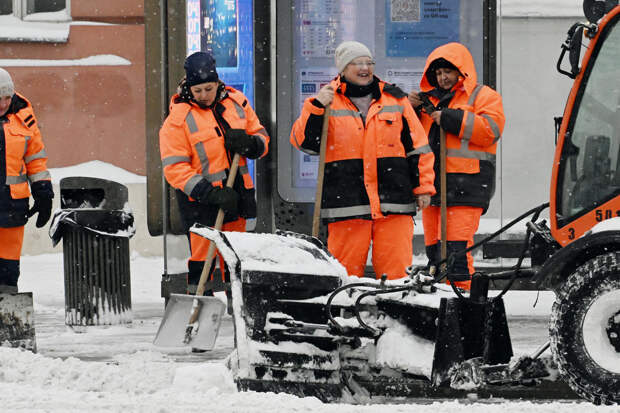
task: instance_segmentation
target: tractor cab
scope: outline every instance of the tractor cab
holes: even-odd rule
[[[581,236],[599,222],[620,215],[620,83],[618,79],[618,63],[620,59],[620,8],[612,10],[614,2],[585,1],[584,10],[591,23],[577,23],[570,29],[558,63],[558,71],[575,79],[566,107],[560,128],[551,185],[551,232],[560,245],[564,246]],[[587,50],[580,67],[579,60],[584,38],[588,41]],[[570,69],[566,70],[561,67],[567,51],[569,57]]]

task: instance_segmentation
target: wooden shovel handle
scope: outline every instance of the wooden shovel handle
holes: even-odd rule
[[[209,245],[204,267],[203,267],[195,296],[201,296],[204,294],[206,282],[208,278],[209,272],[214,259],[216,251],[215,242],[211,241]],[[239,154],[235,154],[233,158],[232,163],[225,187],[232,188],[238,171],[239,158]],[[214,227],[218,231],[222,229],[225,214],[224,210],[220,208],[218,211]],[[197,310],[191,315],[194,320],[190,319],[190,324],[195,321],[194,315],[197,319]]]
[[[440,201],[441,237],[441,260],[445,260],[447,256],[447,187],[446,189],[447,181],[446,175],[447,175],[446,167],[447,159],[446,134],[444,130],[440,127]]]
[[[312,232],[312,237],[318,237],[320,228],[320,217],[322,198],[323,186],[327,141],[327,137],[329,122],[329,118],[331,110],[329,105],[327,105],[324,112],[322,129],[321,134],[321,138],[319,160],[317,179],[316,191],[314,209],[313,213]]]

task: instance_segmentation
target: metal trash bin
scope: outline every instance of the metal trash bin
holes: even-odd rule
[[[54,245],[63,239],[65,303],[65,324],[71,326],[110,325],[132,323],[129,248],[129,240],[135,233],[133,213],[128,205],[128,191],[126,186],[109,180],[86,177],[67,177],[60,181],[61,208],[55,211],[49,233]]]

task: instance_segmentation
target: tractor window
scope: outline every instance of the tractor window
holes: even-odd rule
[[[606,27],[610,29],[597,55],[591,58],[572,113],[572,120],[567,131],[562,152],[561,168],[558,183],[557,195],[560,226],[600,205],[620,193],[620,84],[618,74],[618,62],[620,62],[620,28],[615,21]]]

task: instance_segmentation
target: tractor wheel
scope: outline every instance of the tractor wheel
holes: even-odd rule
[[[620,404],[620,253],[614,252],[598,256],[579,267],[566,281],[559,290],[552,311],[550,325],[550,339],[552,351],[561,376],[578,395],[596,404]]]

